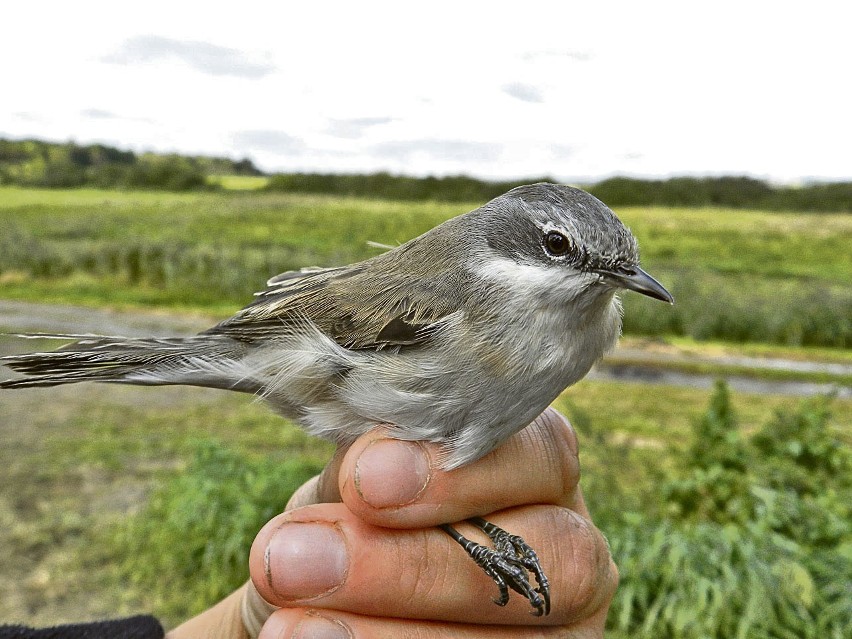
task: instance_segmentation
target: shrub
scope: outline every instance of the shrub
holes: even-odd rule
[[[596,513],[596,523],[607,533],[622,579],[608,621],[608,627],[630,638],[696,639],[717,638],[815,639],[848,637],[852,624],[852,605],[847,594],[852,572],[852,452],[831,429],[827,398],[804,401],[796,411],[780,412],[749,439],[742,436],[726,385],[719,381],[706,413],[695,422],[692,443],[684,452],[670,449],[678,464],[673,476],[662,483],[662,498],[668,505],[668,518],[655,519],[653,493],[645,494],[643,512],[626,512],[608,507],[626,500],[608,495],[602,511]]]
[[[802,553],[769,537],[756,534],[749,529],[706,522],[679,524],[669,521],[652,522],[639,514],[624,518],[607,529],[613,555],[620,570],[621,582],[608,619],[608,629],[620,631],[632,639],[804,639],[841,638],[849,624],[848,610],[820,608],[827,602],[818,596],[814,576],[804,563]],[[838,585],[837,576],[832,576],[832,583]]]
[[[175,191],[180,191],[203,188],[207,181],[204,173],[189,160],[176,155],[160,156],[148,154],[143,156],[128,171],[123,186],[131,188],[154,189],[161,189]]]
[[[720,381],[716,385],[708,411],[695,423],[692,444],[681,460],[681,476],[671,480],[662,487],[663,497],[670,507],[669,511],[676,520],[711,521],[719,523],[746,523],[754,515],[747,470],[750,463],[746,441],[740,433],[726,385]]]

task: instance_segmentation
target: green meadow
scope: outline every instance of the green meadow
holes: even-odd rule
[[[843,398],[811,399],[584,379],[557,401],[581,434],[584,491],[596,521],[609,538],[623,580],[609,619],[610,636],[671,639],[845,637],[852,631],[852,608],[846,591],[852,579],[852,401]],[[217,600],[245,580],[245,553],[257,529],[285,504],[288,493],[320,467],[332,452],[248,397],[198,389],[83,386],[0,393],[0,620],[46,624],[145,611],[174,624]],[[242,307],[272,274],[305,266],[346,264],[378,253],[368,242],[394,246],[477,204],[384,201],[261,191],[256,177],[223,191],[186,193],[0,188],[0,299],[87,306],[132,314],[166,311],[215,321]],[[644,267],[670,288],[678,303],[672,308],[631,294],[625,298],[625,331],[628,338],[706,351],[849,363],[852,340],[852,215],[635,206],[616,210],[639,238]],[[30,347],[0,339],[0,353]],[[743,373],[736,367],[692,372]]]
[[[305,266],[341,265],[377,254],[368,241],[392,246],[412,238],[444,220],[477,205],[398,202],[249,191],[201,193],[124,192],[86,189],[57,191],[0,187],[0,295],[7,298],[96,305],[173,307],[225,315],[247,302],[270,275]],[[671,309],[661,308],[635,296],[626,296],[625,330],[628,334],[689,336],[698,339],[814,346],[849,347],[852,342],[852,264],[848,249],[852,240],[852,217],[847,214],[801,214],[717,209],[627,208],[617,211],[639,238],[644,266],[672,289],[678,303]]]

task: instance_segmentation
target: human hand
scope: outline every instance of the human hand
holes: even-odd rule
[[[258,638],[303,637],[542,637],[546,636],[590,639],[603,636],[604,621],[617,583],[617,573],[604,538],[591,522],[578,482],[579,466],[576,435],[563,417],[550,408],[524,429],[483,459],[447,473],[434,464],[438,446],[388,439],[380,427],[360,437],[349,450],[337,455],[321,475],[306,483],[292,498],[286,512],[270,521],[257,536],[250,557],[251,584],[245,601],[257,603],[257,593],[279,609],[267,618]],[[486,515],[488,520],[523,537],[535,549],[551,582],[552,612],[548,617],[532,617],[525,598],[513,594],[505,608],[488,601],[498,594],[494,584],[436,524],[461,521],[475,515]],[[464,536],[487,543],[479,532],[467,524],[457,524]]]

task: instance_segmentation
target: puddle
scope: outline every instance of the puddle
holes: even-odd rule
[[[710,389],[720,376],[714,375],[690,374],[663,368],[655,368],[647,366],[632,366],[623,364],[613,365],[602,363],[595,367],[586,378],[590,379],[622,381],[654,385],[680,386],[704,389]],[[738,376],[722,376],[732,390],[746,393],[776,395],[800,396],[805,397],[810,396],[832,394],[839,398],[846,399],[852,398],[852,388],[836,384],[795,381],[766,380],[736,375]]]

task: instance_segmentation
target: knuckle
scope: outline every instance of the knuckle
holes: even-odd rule
[[[560,547],[554,549],[558,562],[557,567],[561,577],[563,601],[559,609],[563,610],[569,621],[583,619],[591,615],[612,599],[617,585],[617,570],[611,556],[608,545],[602,534],[590,521],[568,509],[560,509],[557,516],[559,521],[554,522],[555,530],[561,531],[556,540]]]
[[[566,418],[553,408],[547,408],[539,418],[547,458],[552,465],[552,471],[561,481],[559,497],[571,495],[575,492],[580,478],[580,467],[578,453],[578,441],[575,431]]]
[[[579,455],[579,441],[576,433],[568,419],[554,408],[550,407],[541,414],[546,420],[546,424],[565,447],[575,457]]]
[[[610,559],[609,568],[609,578],[608,596],[607,601],[611,601],[617,590],[620,580],[619,569],[613,559]]]

